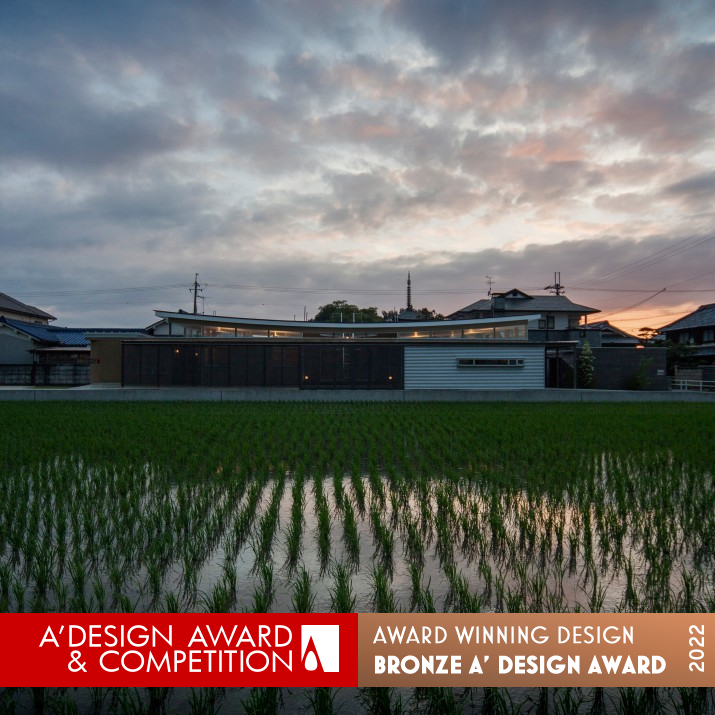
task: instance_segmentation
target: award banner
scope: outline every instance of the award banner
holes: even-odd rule
[[[422,687],[657,687],[711,686],[714,682],[712,656],[707,657],[705,630],[711,641],[715,632],[715,614],[361,614],[359,634],[359,681],[361,686]]]
[[[0,657],[3,685],[17,687],[266,687],[712,687],[713,680],[712,648],[708,648],[715,629],[714,614],[441,614],[164,614],[65,614],[0,614],[4,645]]]

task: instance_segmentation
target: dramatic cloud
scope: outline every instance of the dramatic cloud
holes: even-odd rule
[[[485,275],[493,276],[494,288],[540,292],[559,270],[573,300],[594,306],[628,329],[669,322],[674,314],[714,300],[707,266],[715,259],[715,145],[715,14],[710,3],[637,0],[628,3],[507,0],[370,0],[361,4],[317,0],[122,2],[99,8],[91,2],[6,0],[0,6],[0,243],[3,257],[0,290],[48,309],[65,324],[148,325],[154,308],[187,306],[194,271],[207,283],[204,310],[253,316],[293,317],[339,297],[389,308],[403,304],[404,277],[411,270],[417,301],[447,314],[485,294]]]

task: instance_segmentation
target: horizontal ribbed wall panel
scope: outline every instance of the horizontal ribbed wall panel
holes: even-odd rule
[[[543,389],[545,382],[545,359],[543,346],[517,345],[502,346],[494,345],[483,346],[469,345],[460,346],[430,345],[409,346],[405,346],[404,361],[404,389],[472,389],[476,390],[497,389]],[[457,367],[458,358],[500,359],[505,358],[521,358],[525,361],[523,367]]]

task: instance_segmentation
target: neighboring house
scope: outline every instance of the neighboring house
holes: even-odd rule
[[[562,295],[546,295],[532,296],[516,288],[502,293],[495,293],[489,298],[477,301],[449,315],[448,319],[452,320],[518,316],[539,314],[537,318],[529,320],[529,340],[539,342],[573,340],[582,341],[581,323],[588,315],[601,312],[597,309],[573,303],[570,299]]]
[[[585,338],[592,347],[638,347],[641,343],[640,339],[612,325],[607,321],[600,321],[580,327],[583,333],[585,330]]]
[[[693,356],[704,358],[715,358],[715,303],[700,306],[697,310],[671,323],[660,328],[659,332],[672,342],[693,346],[694,350]]]
[[[23,321],[35,324],[46,325],[57,318],[35,307],[23,303],[3,293],[0,293],[0,317],[4,317],[8,319]]]
[[[125,336],[146,334],[139,330],[94,329],[72,328],[46,325],[0,317],[0,384],[31,385],[75,385],[90,383],[90,342],[87,335],[113,335],[118,332]]]
[[[85,339],[83,330],[79,329],[45,325],[0,317],[0,364],[12,364],[17,365],[39,363],[89,364],[89,342]]]

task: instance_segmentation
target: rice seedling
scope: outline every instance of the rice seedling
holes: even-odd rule
[[[333,715],[337,712],[334,706],[336,694],[335,688],[316,688],[308,692],[306,696],[308,701],[309,710],[316,715]]]
[[[260,566],[258,574],[258,582],[253,593],[253,606],[252,611],[258,613],[267,613],[271,606],[275,597],[275,588],[273,574],[273,567],[271,563],[265,563]]]
[[[394,593],[390,585],[390,578],[386,569],[379,564],[374,564],[370,576],[370,580],[372,587],[372,602],[373,612],[380,613],[392,613],[399,612],[400,608],[397,604]]]
[[[335,564],[332,570],[333,586],[330,590],[330,611],[336,613],[351,613],[355,611],[356,599],[352,586],[352,579],[349,567],[345,564],[340,562]]]
[[[361,688],[359,692],[359,698],[366,712],[376,715],[403,715],[407,711],[400,694],[396,694],[393,688],[383,687],[374,687],[370,688]]]
[[[259,688],[252,688],[248,698],[242,705],[244,710],[247,715],[269,715],[277,713],[282,703],[281,691],[279,688],[265,687]],[[210,711],[215,713],[215,710]]]
[[[292,497],[291,516],[290,522],[286,537],[286,550],[287,554],[286,561],[290,572],[294,571],[299,560],[301,549],[304,516],[303,515],[303,487],[304,481],[301,473],[295,480],[291,492]]]
[[[359,568],[360,556],[360,541],[354,509],[349,498],[343,498],[343,540],[348,558],[355,569]]]
[[[294,613],[312,613],[315,609],[316,597],[312,590],[312,578],[306,569],[302,568],[293,585],[291,606]]]
[[[225,689],[220,687],[203,687],[199,688],[191,688],[188,697],[188,701],[192,715],[209,715],[218,712],[225,698]]]
[[[321,569],[321,573],[325,572],[330,558],[331,537],[330,530],[330,513],[328,503],[323,491],[322,479],[316,476],[314,483],[315,504],[318,530],[317,531],[317,544]]]
[[[201,603],[204,611],[208,613],[223,613],[229,611],[235,599],[235,592],[232,592],[223,579],[216,583],[208,594],[203,594],[200,598]]]
[[[637,406],[477,404],[286,404],[164,405],[6,404],[0,419],[0,610],[90,611],[234,610],[238,582],[257,611],[291,606],[294,611],[354,610],[358,600],[377,612],[399,609],[391,575],[406,576],[410,609],[421,611],[709,611],[715,610],[715,495],[709,446],[715,439],[715,410],[709,405],[652,405],[647,412]],[[659,696],[647,705],[680,712],[713,709],[712,696],[704,707],[689,690]],[[554,713],[574,710],[578,692],[547,691],[543,700]],[[501,691],[489,691],[476,707],[492,712],[513,711]],[[584,692],[581,710],[598,713],[605,701],[603,691]],[[614,693],[611,711],[639,705],[636,696]],[[285,571],[276,579],[273,562],[277,541],[285,552]],[[373,536],[374,562],[359,556],[367,532]],[[66,707],[61,694],[46,697],[45,709]],[[133,708],[131,696],[114,697],[114,710]],[[190,426],[202,420],[201,448]],[[369,695],[376,707],[391,707],[383,696]],[[152,701],[143,695],[139,710]]]
[[[138,688],[121,688],[114,691],[117,697],[117,705],[116,710],[123,715],[146,715],[150,712]]]
[[[415,698],[417,702],[424,702],[426,705],[426,712],[442,715],[461,715],[464,711],[461,700],[456,695],[454,689],[450,688],[417,688],[415,691]]]
[[[172,592],[170,592],[164,595],[164,606],[163,611],[167,613],[181,613],[180,603],[177,595]]]

